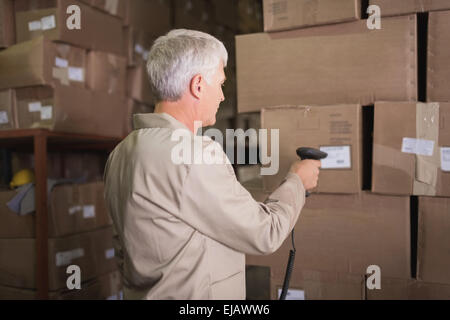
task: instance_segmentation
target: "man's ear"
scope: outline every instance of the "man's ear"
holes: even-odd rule
[[[196,74],[191,80],[190,85],[190,89],[191,93],[195,98],[199,99],[202,97],[203,93],[203,82],[204,82],[203,78],[201,74]]]

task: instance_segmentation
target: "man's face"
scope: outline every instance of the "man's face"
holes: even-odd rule
[[[216,120],[216,114],[218,110],[220,103],[225,100],[225,98],[222,89],[224,83],[226,79],[225,77],[223,63],[221,62],[217,70],[212,79],[211,84],[209,84],[205,81],[206,84],[205,89],[204,101],[202,103],[202,118],[203,126],[210,126],[215,124]]]

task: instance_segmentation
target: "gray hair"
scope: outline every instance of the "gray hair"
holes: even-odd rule
[[[222,61],[225,68],[228,60],[228,54],[223,43],[214,37],[206,33],[198,31],[182,29],[176,29],[171,31],[166,35],[159,37],[154,43],[149,53],[147,64],[147,70],[151,86],[156,102],[163,101],[176,101],[180,99],[188,87],[190,82],[195,75],[200,74],[204,77],[207,83],[211,84],[212,79],[221,61]]]

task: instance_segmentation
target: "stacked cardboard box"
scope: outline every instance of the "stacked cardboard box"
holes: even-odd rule
[[[444,230],[448,229],[450,170],[449,160],[450,130],[446,124],[449,116],[448,72],[450,12],[437,10],[449,9],[448,3],[436,2],[417,6],[418,1],[369,1],[381,7],[382,29],[369,29],[366,20],[360,20],[367,8],[361,0],[335,1],[326,0],[306,1],[278,1],[264,0],[264,32],[236,37],[238,101],[238,113],[257,112],[261,113],[261,129],[278,129],[279,141],[268,140],[267,153],[273,157],[279,155],[279,172],[275,175],[260,177],[262,188],[253,181],[246,186],[258,201],[270,200],[270,193],[280,184],[290,165],[297,157],[295,152],[298,147],[314,147],[327,152],[330,156],[323,161],[318,186],[303,208],[295,229],[296,262],[292,276],[288,299],[448,299],[450,283],[448,276],[449,247]],[[263,274],[270,276],[270,297],[277,300],[283,283],[291,241],[289,236],[277,252],[267,256],[247,256],[248,270],[258,270],[248,278],[256,279]],[[371,264],[381,268],[381,289],[370,290],[366,283],[371,275],[368,268]],[[414,12],[425,12],[428,18],[417,16]],[[263,266],[270,271],[261,272]],[[246,283],[251,292],[252,284]]]
[[[132,129],[132,116],[136,113],[147,113],[153,111],[154,101],[147,75],[146,63],[149,51],[155,39],[165,34],[172,28],[172,9],[170,1],[166,0],[138,0],[136,1],[126,1],[125,8],[124,32],[125,34],[125,45],[128,63],[127,74],[127,102],[126,115],[124,125],[124,135],[128,134]]]

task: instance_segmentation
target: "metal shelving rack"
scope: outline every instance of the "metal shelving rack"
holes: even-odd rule
[[[16,130],[0,131],[0,148],[7,149],[13,151],[31,151],[34,153],[35,165],[35,178],[36,192],[35,196],[36,206],[35,218],[36,242],[36,286],[37,288],[36,299],[48,299],[48,228],[47,179],[47,155],[49,151],[59,152],[70,151],[101,151],[110,152],[122,139],[90,135],[55,132],[45,129],[26,129],[24,130]]]

